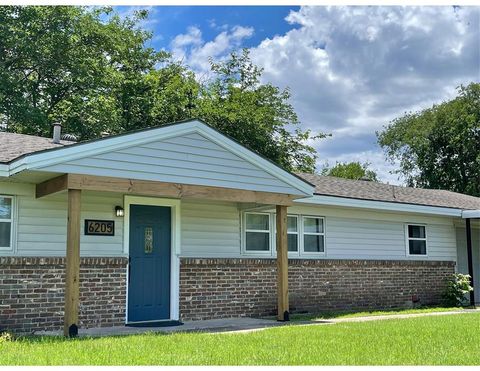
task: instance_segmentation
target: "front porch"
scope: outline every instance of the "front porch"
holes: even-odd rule
[[[170,320],[180,320],[179,276],[180,230],[180,200],[189,199],[214,200],[234,202],[247,207],[267,205],[276,207],[276,243],[277,255],[276,259],[277,317],[279,321],[289,321],[288,280],[287,219],[287,206],[292,204],[294,197],[288,195],[264,192],[182,184],[74,174],[66,174],[37,184],[35,193],[37,199],[61,192],[67,192],[67,215],[66,248],[64,336],[77,336],[79,327],[80,287],[80,265],[81,205],[82,192],[115,192],[125,195],[125,218],[124,229],[125,253],[130,257],[129,240],[129,208],[131,204],[142,205],[163,205],[171,208],[171,245],[169,250],[171,255],[170,296]],[[127,283],[127,292],[130,285],[130,264],[128,264]],[[129,322],[128,312],[125,321]]]

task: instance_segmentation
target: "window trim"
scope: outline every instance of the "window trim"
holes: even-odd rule
[[[17,212],[16,207],[17,203],[16,201],[16,197],[12,195],[8,195],[0,194],[0,197],[7,198],[11,198],[11,214],[9,219],[0,219],[0,223],[10,223],[10,245],[4,247],[0,246],[0,252],[14,252],[16,243],[16,218]]]
[[[427,224],[415,223],[405,223],[404,228],[405,232],[405,236],[406,256],[409,257],[428,257],[428,237]],[[411,254],[410,251],[409,241],[412,240],[425,241],[425,254]],[[420,238],[410,237],[409,234],[409,226],[417,226],[424,227],[425,231],[425,238]]]
[[[301,242],[301,256],[326,256],[327,247],[326,244],[326,219],[324,216],[312,215],[301,215],[301,226],[302,230],[301,237],[302,235]],[[308,235],[323,236],[323,244],[324,250],[321,252],[309,252],[305,251],[304,246],[304,235]],[[323,229],[323,233],[315,232],[305,232],[304,227],[304,222],[305,218],[322,219]]]
[[[300,237],[301,237],[299,221],[300,217],[300,215],[294,214],[287,214],[287,250],[288,248],[288,235],[297,235],[297,250],[295,251],[288,251],[288,255],[294,257],[299,257],[300,255]],[[289,232],[288,229],[288,217],[293,217],[297,219],[297,228],[296,232]],[[276,237],[276,222],[275,224],[275,239]],[[275,247],[276,245],[276,238],[275,240]]]
[[[242,255],[248,255],[269,256],[273,256],[272,247],[272,236],[274,236],[274,233],[272,233],[272,220],[271,213],[263,212],[248,211],[243,213],[243,217],[241,219],[243,223],[242,228]],[[247,250],[246,245],[246,238],[247,232],[251,232],[268,233],[269,237],[268,239],[269,243],[269,249],[264,251],[256,250]],[[246,219],[248,214],[264,215],[268,215],[269,230],[251,230],[247,229]]]

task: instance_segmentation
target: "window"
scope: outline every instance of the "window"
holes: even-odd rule
[[[12,249],[12,233],[13,211],[13,198],[6,196],[0,196],[0,249]]]
[[[324,217],[296,215],[287,215],[287,234],[288,252],[290,257],[296,256],[300,257],[304,255],[311,258],[316,255],[321,255],[325,254],[325,221]],[[262,255],[275,256],[276,236],[276,214],[273,212],[244,212],[243,216],[242,231],[242,252],[247,255]]]
[[[298,252],[298,217],[296,216],[287,216],[287,231],[288,247],[288,251],[291,252]]]
[[[245,250],[251,252],[270,252],[270,214],[254,213],[245,213]]]
[[[320,217],[316,217],[305,216],[303,219],[303,251],[306,253],[324,253],[325,247],[324,219]]]
[[[426,230],[426,226],[422,225],[407,225],[407,243],[408,255],[427,255],[427,245]]]

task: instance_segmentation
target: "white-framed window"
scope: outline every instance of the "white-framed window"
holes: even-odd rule
[[[325,220],[323,217],[313,216],[303,216],[302,220],[303,222],[303,254],[325,254]]]
[[[289,257],[300,256],[312,257],[320,255],[325,255],[325,218],[317,216],[287,215],[287,231],[288,251]],[[261,255],[276,256],[276,214],[273,212],[243,212],[242,253],[248,255]]]
[[[244,247],[246,253],[271,253],[271,215],[267,213],[246,212],[244,215],[245,234],[244,232]]]
[[[14,197],[8,196],[0,195],[0,250],[13,250],[13,238],[14,204]]]
[[[287,232],[288,248],[288,252],[291,253],[298,253],[299,251],[299,233],[298,216],[291,215],[287,215]]]
[[[406,236],[406,243],[407,255],[414,256],[427,256],[427,231],[426,225],[416,224],[406,224],[405,230]]]

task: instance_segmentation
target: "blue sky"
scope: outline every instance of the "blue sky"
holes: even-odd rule
[[[172,52],[175,58],[182,60],[201,76],[208,75],[209,59],[221,60],[234,50],[245,47],[250,49],[253,61],[264,69],[263,79],[281,87],[290,87],[292,95],[291,101],[299,116],[303,127],[332,134],[331,138],[314,143],[319,155],[317,169],[321,168],[325,162],[368,161],[384,182],[399,183],[396,175],[389,174],[395,167],[385,162],[384,155],[376,143],[375,132],[390,121],[406,112],[418,110],[454,97],[458,85],[480,80],[480,7],[386,7],[376,6],[334,7],[314,6],[292,7],[261,7],[233,6],[229,7],[185,6],[181,7],[149,6],[150,18],[141,25],[153,32],[151,46]],[[127,15],[139,7],[116,7],[119,13]]]
[[[273,37],[279,34],[283,34],[295,26],[288,24],[285,20],[291,10],[296,11],[301,7],[267,6],[158,6],[150,8],[150,21],[146,24],[155,34],[152,44],[155,48],[163,48],[168,49],[172,40],[179,34],[184,33],[188,28],[193,26],[201,29],[205,40],[213,40],[220,30],[227,26],[239,25],[255,27],[255,31],[251,38],[244,40],[243,47],[252,47],[258,45],[263,39]],[[119,12],[131,12],[132,7],[116,7]]]

